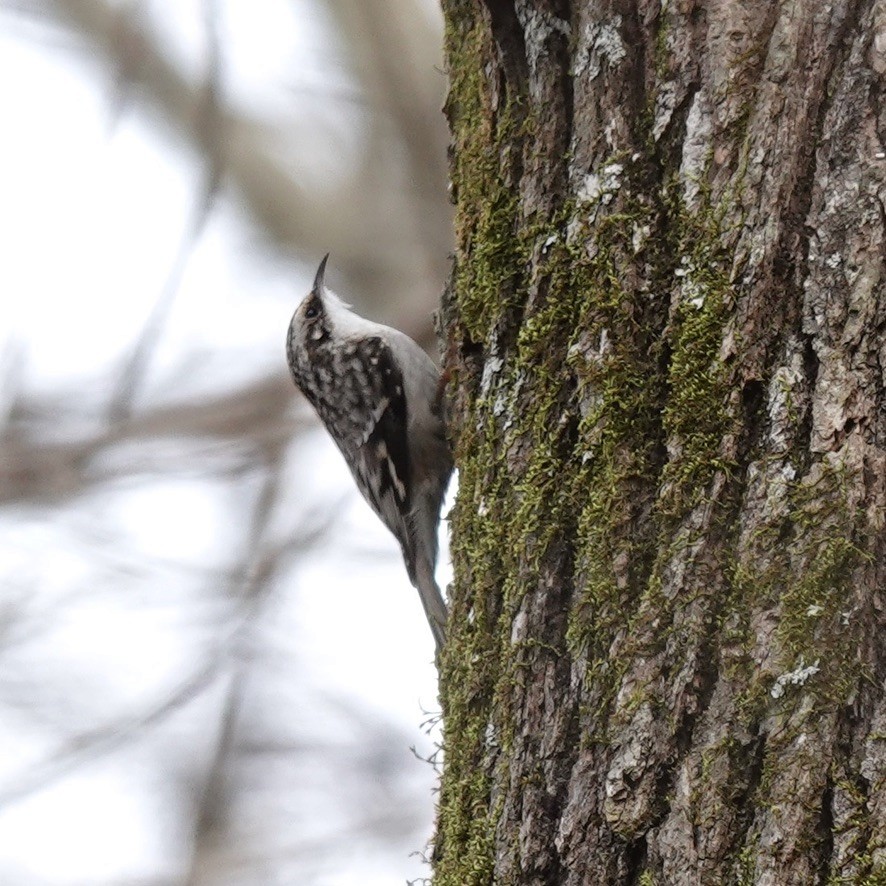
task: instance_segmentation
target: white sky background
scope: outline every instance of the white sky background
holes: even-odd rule
[[[241,791],[233,784],[228,832],[243,838],[249,863],[224,883],[273,883],[350,884],[399,883],[428,874],[415,856],[432,830],[434,773],[409,751],[431,754],[434,742],[422,730],[423,710],[437,710],[432,641],[393,540],[359,498],[336,450],[322,433],[299,437],[287,462],[293,493],[271,516],[269,533],[280,538],[334,507],[331,528],[311,552],[273,583],[254,630],[237,633],[236,594],[224,592],[245,540],[238,521],[259,495],[257,477],[247,469],[221,484],[208,468],[219,455],[194,442],[162,443],[132,459],[137,468],[59,506],[10,505],[0,511],[0,882],[11,886],[185,883],[196,822],[183,796],[198,796],[220,728],[231,667],[170,715],[144,726],[138,719],[221,654],[249,662],[240,716],[260,725],[270,751],[252,754]],[[60,436],[105,420],[108,378],[133,345],[162,289],[195,199],[199,173],[194,158],[135,100],[115,114],[114,73],[91,58],[89,47],[63,30],[0,8],[0,244],[0,392],[4,367],[20,368],[20,396],[52,405]],[[223,194],[192,251],[175,303],[137,402],[145,405],[239,384],[283,368],[283,340],[290,313],[314,273],[266,248],[235,201]],[[226,99],[273,117],[292,113],[293,92],[335,114],[336,149],[318,152],[306,174],[336,177],[359,148],[361,110],[320,18],[286,0],[256,3],[220,2]],[[170,41],[171,53],[184,69],[200,72],[203,49],[200,3],[154,0],[146,9]],[[99,733],[110,723],[133,728],[80,757],[69,737]],[[378,774],[372,790],[354,788],[367,771]],[[161,471],[174,454],[178,470]]]

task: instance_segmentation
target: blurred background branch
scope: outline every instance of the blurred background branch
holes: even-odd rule
[[[330,50],[346,68],[361,108],[362,142],[357,162],[334,182],[305,173],[285,151],[285,143],[294,136],[300,151],[335,151],[335,95],[318,94],[323,112],[300,111],[294,91],[292,116],[282,127],[229,108],[219,117],[214,144],[226,176],[265,235],[282,248],[317,260],[328,250],[346,281],[357,281],[368,303],[396,314],[408,302],[430,309],[439,299],[451,235],[451,215],[445,195],[447,133],[439,115],[446,82],[441,71],[441,37],[437,9],[423,0],[329,0],[326,10],[337,27]],[[102,54],[121,82],[118,88],[137,93],[200,154],[206,150],[205,130],[198,123],[204,119],[206,91],[203,83],[191,81],[163,52],[161,38],[134,6],[93,0],[53,0],[59,14]],[[310,4],[296,3],[299,14],[309,14]]]

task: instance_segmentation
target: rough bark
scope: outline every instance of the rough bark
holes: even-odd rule
[[[457,215],[457,255],[444,313],[460,491],[452,519],[454,571],[451,637],[441,662],[446,754],[435,851],[436,884],[886,884],[886,658],[882,639],[886,486],[886,289],[886,1],[754,0],[516,0],[446,0],[452,183]]]

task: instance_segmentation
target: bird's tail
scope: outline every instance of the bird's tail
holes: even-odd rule
[[[419,557],[416,563],[415,574],[413,582],[419,593],[424,610],[435,641],[438,655],[445,640],[446,628],[448,613],[447,607],[434,575],[433,566],[423,557]]]

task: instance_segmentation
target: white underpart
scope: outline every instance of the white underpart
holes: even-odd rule
[[[361,337],[369,335],[384,335],[390,328],[362,317],[353,311],[349,305],[328,289],[324,289],[322,297],[326,313],[333,327],[344,337]]]

